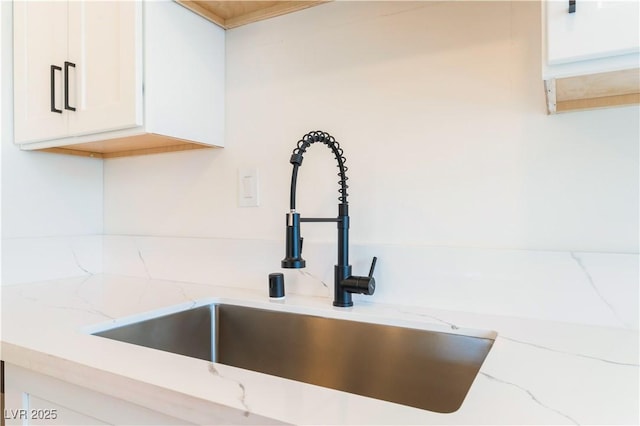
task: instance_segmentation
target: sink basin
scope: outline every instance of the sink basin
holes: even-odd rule
[[[93,334],[99,336],[290,379],[441,413],[454,412],[460,407],[469,389],[493,343],[493,338],[472,336],[271,310],[228,304],[215,303],[98,332]]]

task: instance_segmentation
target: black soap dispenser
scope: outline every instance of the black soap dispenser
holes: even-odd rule
[[[269,276],[269,298],[274,301],[283,300],[285,299],[284,278],[283,273],[270,273]]]

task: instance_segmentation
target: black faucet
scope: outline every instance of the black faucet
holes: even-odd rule
[[[300,234],[300,222],[337,222],[338,236],[338,261],[334,268],[334,298],[333,305],[339,307],[348,307],[353,306],[352,293],[372,295],[375,290],[375,281],[373,274],[377,258],[374,256],[368,276],[352,276],[348,258],[349,228],[347,181],[346,173],[348,169],[344,164],[346,160],[343,155],[343,151],[334,137],[325,132],[319,131],[313,131],[303,136],[293,151],[290,162],[293,166],[290,197],[290,211],[286,216],[286,256],[281,263],[282,268],[304,268],[307,264],[301,256],[303,239]],[[338,216],[334,218],[301,218],[295,209],[296,186],[298,169],[302,165],[303,155],[312,143],[321,142],[331,149],[338,163],[339,173],[339,193]]]

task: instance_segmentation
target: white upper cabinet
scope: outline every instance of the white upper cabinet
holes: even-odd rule
[[[40,2],[14,2],[14,93],[15,139],[17,143],[62,137],[68,134],[68,118],[62,111],[63,93],[63,82],[62,67],[67,57],[67,28],[68,8],[66,2]]]
[[[640,2],[634,0],[630,1],[600,0],[575,0],[575,12],[569,13],[569,1],[554,0],[547,2],[546,8],[547,30],[547,62],[551,65],[579,61],[596,59],[640,52],[640,42],[639,23],[640,17]]]
[[[543,4],[542,16],[543,28],[543,63],[542,76],[545,81],[548,111],[551,113],[635,104],[640,103],[640,1],[636,0],[545,0]],[[571,4],[576,7],[572,12]]]
[[[116,156],[172,151],[223,145],[224,121],[224,30],[172,1],[55,1],[47,2],[15,1],[14,6],[14,87],[15,141],[23,150],[42,149],[54,152],[109,158]]]
[[[70,89],[75,88],[76,92],[69,95],[75,101],[76,114],[69,113],[69,130],[71,135],[79,135],[131,127],[142,124],[142,78],[139,70],[141,64],[136,64],[137,59],[142,55],[142,40],[137,30],[142,24],[142,13],[140,4],[130,1],[97,2],[87,1],[70,1],[69,6],[69,61],[76,66],[69,69],[70,74],[69,79],[75,83],[70,85]]]
[[[19,1],[14,3],[14,54],[15,114],[16,118],[15,139],[19,144],[126,128],[142,124],[141,81],[136,81],[136,56],[142,53],[142,39],[135,29],[141,26],[142,15],[141,5],[133,2],[37,2]]]

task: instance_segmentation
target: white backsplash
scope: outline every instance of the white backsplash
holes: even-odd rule
[[[99,235],[90,235],[88,236],[54,237],[15,238],[2,238],[2,271],[0,285],[6,285],[28,283],[82,275],[90,275],[102,273],[103,236]]]
[[[351,244],[351,259],[354,274],[366,276],[372,256],[379,256],[376,271],[377,290],[374,296],[354,296],[355,303],[373,302],[412,306],[425,306],[454,310],[634,329],[638,329],[638,255],[630,254],[536,251],[438,247]],[[305,241],[303,256],[307,261],[307,268],[299,270],[280,269],[280,261],[284,254],[284,241],[225,239],[104,236],[104,273],[265,290],[266,297],[269,272],[284,272],[286,292],[323,297],[330,303],[333,291],[333,267],[336,255],[335,244]]]
[[[374,296],[353,295],[355,303],[371,302],[491,314],[639,330],[639,255],[629,254],[386,245],[365,245],[351,244],[351,260],[354,275],[366,275],[373,255],[379,257],[375,273],[377,288]],[[303,256],[307,262],[306,269],[290,270],[280,268],[280,261],[284,255],[284,242],[264,240],[94,235],[94,236],[2,239],[2,285],[20,284],[68,277],[103,273],[166,280],[171,280],[261,290],[267,297],[268,273],[284,272],[286,293],[322,297],[331,303],[333,291],[333,266],[336,260],[336,244],[305,241]]]

